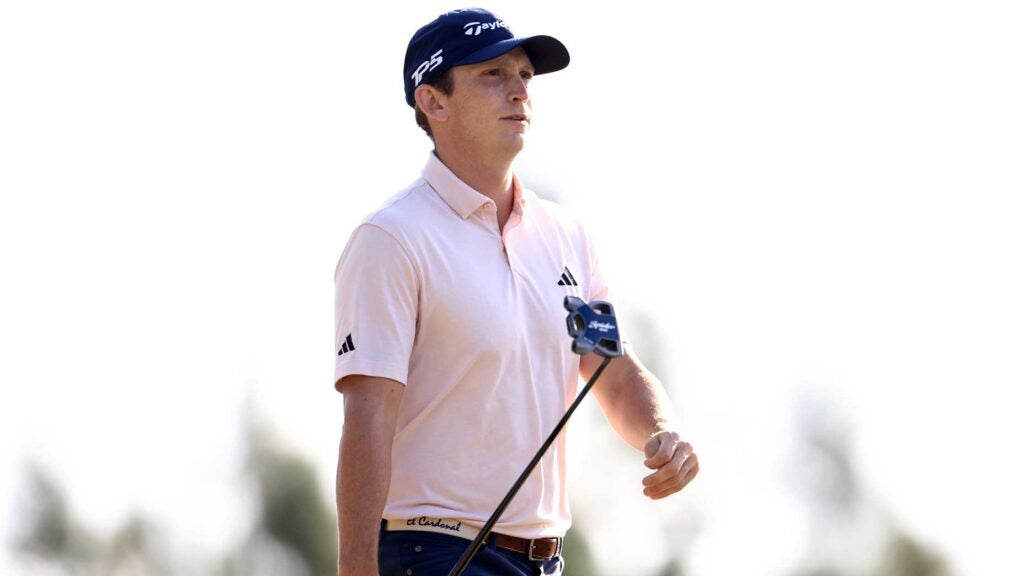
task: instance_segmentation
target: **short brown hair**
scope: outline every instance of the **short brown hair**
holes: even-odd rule
[[[454,76],[449,68],[446,72],[429,84],[437,89],[444,94],[448,95],[452,93],[454,89]],[[433,140],[433,135],[426,116],[419,107],[415,104],[415,117],[417,125]]]

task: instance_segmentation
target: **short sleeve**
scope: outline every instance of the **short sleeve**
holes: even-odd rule
[[[614,308],[616,304],[616,294],[601,263],[600,240],[596,240],[588,231],[583,230],[588,260],[590,265],[586,300],[589,302],[597,300],[611,303]],[[622,322],[622,318],[618,317],[620,340],[625,343],[629,341],[627,331]]]
[[[587,286],[587,301],[596,300],[610,301],[611,294],[611,290],[608,285],[608,281],[601,264],[601,259],[598,246],[591,234],[580,225],[580,229],[584,239],[589,267],[589,276]]]
[[[363,375],[388,378],[406,385],[409,369],[409,361],[415,334],[418,305],[418,286],[416,270],[407,252],[393,236],[374,224],[363,224],[354,231],[337,265],[335,276],[335,331],[336,341],[335,388],[344,376]]]

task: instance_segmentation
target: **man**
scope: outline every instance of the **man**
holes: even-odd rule
[[[338,576],[447,575],[567,408],[582,377],[590,377],[601,358],[573,355],[565,326],[564,296],[572,294],[587,301],[609,297],[592,242],[581,225],[558,207],[525,189],[511,169],[532,120],[529,87],[534,76],[563,69],[570,60],[564,44],[549,36],[515,38],[503,21],[485,10],[471,9],[447,12],[419,30],[410,41],[404,66],[406,99],[435,145],[420,178],[364,220],[352,235],[336,269],[336,387],[344,396],[344,422],[339,455],[337,494],[340,541]],[[641,365],[626,345],[626,354],[610,363],[593,391],[614,429],[646,457],[643,464],[654,471],[643,480],[643,493],[656,500],[681,490],[699,471],[692,447],[680,439],[667,397],[657,379]],[[496,576],[561,573],[561,539],[570,523],[565,483],[565,441],[561,437],[550,449],[501,518],[465,574]]]

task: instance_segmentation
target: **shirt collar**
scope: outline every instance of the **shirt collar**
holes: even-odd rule
[[[492,200],[460,180],[432,151],[422,172],[422,177],[435,191],[462,219],[466,219],[483,206]],[[523,190],[518,177],[513,173],[513,191],[514,195],[513,208],[515,212],[522,213],[526,200],[526,195]]]

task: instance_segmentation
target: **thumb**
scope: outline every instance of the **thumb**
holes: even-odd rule
[[[645,456],[649,458],[653,457],[656,453],[660,445],[660,439],[658,435],[654,435],[648,440],[645,445]]]
[[[655,469],[657,466],[652,466],[652,460],[658,453],[661,446],[661,435],[655,435],[648,440],[645,445],[644,451],[646,459],[644,464]]]

